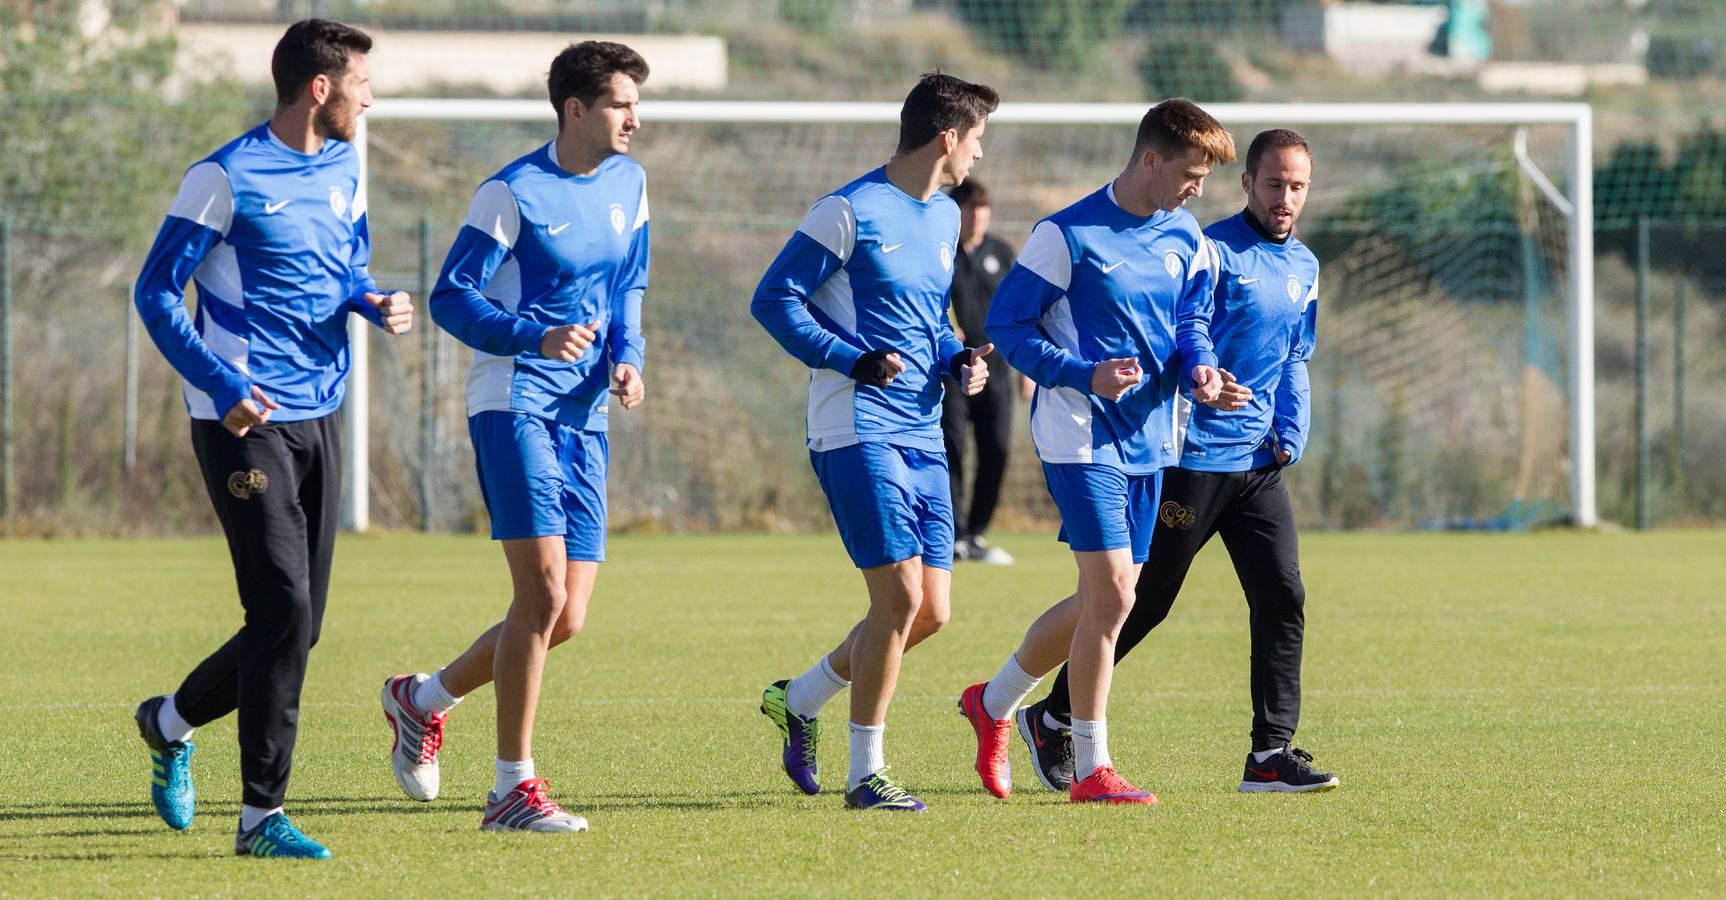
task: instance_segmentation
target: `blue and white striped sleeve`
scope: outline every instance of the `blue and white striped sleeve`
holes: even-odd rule
[[[1219,364],[1210,332],[1212,328],[1219,292],[1226,282],[1222,270],[1220,253],[1210,238],[1201,236],[1198,250],[1189,266],[1188,277],[1182,294],[1177,303],[1177,322],[1176,343],[1179,356],[1180,382],[1183,387],[1191,388],[1196,386],[1192,379],[1192,369],[1201,365],[1216,368]]]
[[[644,179],[634,224],[630,248],[622,272],[619,287],[612,295],[613,302],[606,339],[613,365],[631,365],[639,371],[644,371],[645,342],[641,327],[642,305],[648,282],[650,251],[650,223],[648,203]]]
[[[201,162],[188,170],[172,205],[145,260],[134,291],[134,302],[144,327],[171,366],[193,387],[209,396],[220,416],[251,395],[252,386],[248,377],[212,352],[200,335],[185,307],[185,285],[209,254],[225,238],[234,217],[234,197],[226,171],[216,162]]]
[[[496,180],[484,183],[476,193],[467,218],[450,249],[428,303],[433,321],[467,345],[496,356],[511,356],[539,350],[546,328],[506,310],[482,293],[501,264],[506,260],[520,234],[521,218],[515,198],[508,185]]]
[[[1052,342],[1039,325],[1049,308],[1065,296],[1070,283],[1073,261],[1071,249],[1059,226],[1049,220],[1038,224],[1008,274],[997,287],[986,317],[984,329],[1013,368],[1045,387],[1068,387],[1090,395],[1094,364],[1081,359]]]
[[[1311,410],[1308,365],[1316,344],[1316,320],[1318,308],[1318,285],[1316,277],[1305,299],[1305,304],[1299,322],[1299,332],[1288,360],[1284,363],[1281,380],[1277,390],[1272,426],[1279,447],[1292,453],[1288,465],[1299,461],[1310,433]]]
[[[848,376],[864,352],[821,324],[810,312],[808,304],[818,289],[849,260],[855,246],[857,227],[855,212],[847,199],[831,195],[816,203],[765,273],[751,301],[751,315],[795,358],[812,368],[828,368]]]

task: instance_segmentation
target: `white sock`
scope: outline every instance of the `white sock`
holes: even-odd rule
[[[496,798],[502,798],[521,783],[535,777],[534,763],[532,759],[517,761],[506,761],[498,757],[495,761],[496,779],[493,793]]]
[[[240,830],[249,831],[255,828],[271,815],[282,812],[282,806],[268,809],[247,805],[242,805],[240,823]]]
[[[1070,723],[1061,721],[1048,712],[1046,710],[1042,715],[1042,721],[1045,727],[1049,728],[1056,731],[1070,731],[1072,727]]]
[[[849,726],[850,762],[847,790],[853,789],[870,776],[885,767],[883,743],[884,725],[874,726],[865,726],[852,722]]]
[[[1255,763],[1262,763],[1275,756],[1284,752],[1284,747],[1278,747],[1263,751],[1253,751],[1251,755]]]
[[[172,743],[187,740],[196,729],[184,720],[177,710],[173,695],[166,696],[165,702],[158,707],[156,724],[159,732],[168,743]]]
[[[1099,767],[1112,765],[1107,746],[1107,731],[1106,720],[1085,720],[1074,718],[1072,722],[1073,746],[1075,757],[1075,781],[1081,781],[1093,774]]]
[[[828,656],[824,655],[818,663],[805,673],[792,680],[787,687],[787,707],[793,712],[806,719],[815,718],[826,704],[838,693],[848,686],[849,682],[839,677],[831,667]]]
[[[1029,675],[1017,662],[1016,654],[1011,654],[996,676],[988,682],[983,693],[983,708],[990,718],[997,720],[1007,719],[1036,687],[1041,682],[1041,677]]]
[[[460,702],[462,698],[452,695],[445,686],[441,677],[444,670],[440,668],[431,678],[415,687],[412,694],[412,702],[422,713],[433,714],[447,712]]]

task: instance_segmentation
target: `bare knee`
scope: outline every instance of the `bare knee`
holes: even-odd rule
[[[564,608],[568,598],[566,590],[560,581],[548,579],[525,587],[519,587],[515,600],[511,607],[510,618],[533,633],[550,637],[555,633],[563,617]]]

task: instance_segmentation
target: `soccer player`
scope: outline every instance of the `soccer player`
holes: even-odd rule
[[[776,681],[764,691],[761,709],[781,731],[784,769],[801,791],[817,794],[817,714],[830,698],[855,679],[850,701],[850,766],[844,803],[853,808],[919,811],[926,805],[887,777],[883,746],[884,724],[903,652],[939,630],[947,620],[953,545],[948,469],[939,425],[944,375],[950,375],[971,395],[986,385],[988,345],[967,352],[948,322],[948,298],[959,235],[959,208],[939,188],[962,183],[978,158],[987,117],[999,103],[995,90],[945,74],[925,74],[903,102],[898,149],[887,163],[818,201],[763,277],[751,304],[751,313],[784,348],[810,369],[806,446],[848,552],[863,575],[869,595],[869,612],[833,650],[797,679]]]
[[[980,393],[970,396],[949,386],[943,403],[942,430],[951,473],[951,490],[955,517],[955,558],[1007,566],[1015,561],[1004,549],[990,544],[985,536],[996,507],[1009,458],[1014,387],[1004,360],[998,351],[985,361],[991,370],[1001,373]],[[1014,250],[1007,242],[988,232],[992,208],[988,190],[979,180],[969,179],[949,192],[961,212],[959,247],[955,257],[951,304],[956,336],[970,349],[989,343],[983,325],[992,296],[1013,261]],[[977,465],[969,504],[964,500],[963,458],[968,429],[974,432]]]
[[[1215,119],[1187,100],[1158,103],[1141,121],[1130,161],[1115,181],[1038,224],[997,295],[985,325],[1013,366],[1039,384],[1032,411],[1032,430],[1049,488],[1063,519],[1061,537],[1075,553],[1079,591],[1043,613],[994,679],[967,687],[958,705],[977,733],[976,767],[988,791],[1003,798],[1012,790],[1007,755],[1013,712],[1043,674],[1070,658],[1075,716],[1072,725],[1077,777],[1070,786],[1071,801],[1150,805],[1157,798],[1126,781],[1111,764],[1105,716],[1116,636],[1133,603],[1132,584],[1149,551],[1162,469],[1176,461],[1184,402],[1177,397],[1174,330],[1177,307],[1195,297],[1208,297],[1214,284],[1213,259],[1197,223],[1183,204],[1199,194],[1212,167],[1235,160],[1233,140]],[[1231,402],[1239,385],[1231,385],[1226,401],[1220,388],[1212,402]]]
[[[586,41],[566,47],[552,62],[547,86],[559,123],[555,139],[509,164],[479,187],[428,303],[434,321],[475,350],[465,392],[481,490],[511,573],[514,597],[503,620],[480,635],[465,652],[434,674],[397,675],[386,680],[380,700],[393,731],[392,768],[400,786],[413,800],[430,801],[440,789],[438,754],[448,713],[463,697],[489,682],[495,682],[497,731],[496,780],[483,810],[482,830],[554,832],[586,831],[586,819],[561,810],[536,772],[532,751],[533,726],[547,652],[581,630],[605,548],[608,393],[631,410],[644,400],[641,308],[649,267],[649,213],[642,167],[627,156],[638,119],[639,87],[649,75],[641,55],[618,42]]]
[[[148,698],[134,715],[153,760],[152,802],[164,822],[179,830],[192,825],[195,799],[190,767],[193,729],[237,711],[243,794],[235,853],[269,857],[330,858],[330,851],[298,830],[282,811],[291,769],[307,655],[319,636],[329,583],[341,488],[340,407],[349,366],[348,315],[356,312],[393,335],[410,330],[413,308],[405,292],[380,292],[368,269],[370,241],[358,158],[351,144],[358,118],[372,102],[368,78],[369,35],[337,22],[308,18],[289,27],[274,49],[271,67],[278,101],[271,118],[189,168],[140,274],[134,298],[142,322],[162,353],[183,377],[194,451],[227,539],[245,618],[240,631],[189,673],[174,694]],[[190,277],[200,295],[194,317],[186,314],[183,286]]]
[[[1293,130],[1277,129],[1259,133],[1250,144],[1242,177],[1246,209],[1205,229],[1221,263],[1214,295],[1190,298],[1180,311],[1177,333],[1185,382],[1204,400],[1220,386],[1219,359],[1227,361],[1238,381],[1252,391],[1249,404],[1235,412],[1196,406],[1178,467],[1165,472],[1161,506],[1149,558],[1135,586],[1136,601],[1115,647],[1117,663],[1167,616],[1196,554],[1214,534],[1222,535],[1248,602],[1251,640],[1250,691],[1253,713],[1251,749],[1238,790],[1245,792],[1298,792],[1335,788],[1338,777],[1312,769],[1312,755],[1291,745],[1299,714],[1305,594],[1299,571],[1297,529],[1281,469],[1298,461],[1308,440],[1310,411],[1307,365],[1315,342],[1319,263],[1294,233],[1311,185],[1312,158],[1309,144]],[[1064,670],[1045,700],[1021,710],[1019,723],[1046,785],[1062,787],[1061,747],[1071,707]]]

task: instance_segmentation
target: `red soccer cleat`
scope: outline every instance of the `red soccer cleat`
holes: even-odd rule
[[[1138,789],[1120,776],[1112,766],[1101,766],[1083,780],[1074,782],[1070,788],[1070,800],[1074,803],[1097,803],[1155,805],[1158,801],[1154,794]]]
[[[984,708],[983,697],[987,682],[972,685],[963,692],[959,701],[959,711],[972,723],[978,742],[975,766],[985,788],[994,796],[1004,798],[1011,793],[1012,785],[1008,750],[1013,727],[1012,719],[992,719]]]

